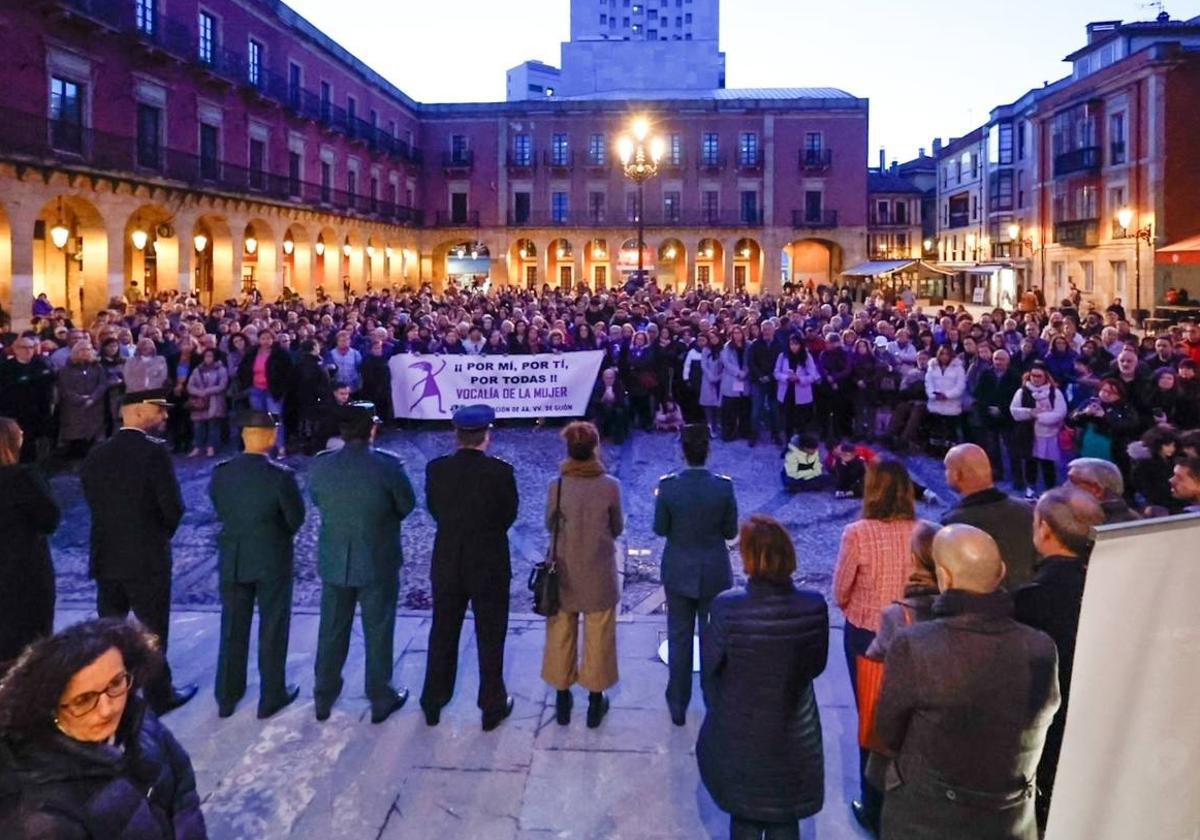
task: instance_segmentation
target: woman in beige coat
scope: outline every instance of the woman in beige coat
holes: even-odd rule
[[[569,455],[561,466],[561,477],[550,484],[546,505],[546,522],[552,541],[557,518],[557,564],[560,592],[560,610],[555,616],[548,618],[542,677],[557,690],[556,719],[561,726],[569,723],[573,702],[570,687],[577,682],[589,691],[588,728],[598,728],[610,705],[605,691],[617,682],[616,615],[620,599],[616,541],[624,528],[619,481],[608,475],[598,456],[599,435],[595,426],[586,422],[572,422],[562,433]],[[584,616],[584,652],[580,666],[577,643],[580,613]]]

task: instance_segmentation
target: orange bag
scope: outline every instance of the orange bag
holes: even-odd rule
[[[891,752],[875,738],[874,725],[877,705],[881,694],[885,673],[885,662],[859,656],[856,663],[857,671],[859,729],[858,738],[860,747],[874,752],[883,753]]]

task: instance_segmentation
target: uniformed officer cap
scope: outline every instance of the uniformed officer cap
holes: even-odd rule
[[[357,409],[370,413],[375,423],[381,422],[377,414],[377,408],[374,402],[368,401],[353,401],[347,404],[352,408]]]
[[[254,428],[273,429],[278,425],[278,421],[276,417],[270,413],[264,411],[254,410],[249,410],[240,413],[235,420],[235,424],[237,428]]]
[[[682,428],[680,438],[684,444],[703,444],[707,445],[711,440],[711,432],[707,424],[699,423],[687,424]]]
[[[495,412],[489,405],[477,404],[460,408],[453,414],[452,421],[454,428],[463,431],[482,431],[492,427],[496,418]]]
[[[144,404],[155,405],[161,407],[169,407],[169,403],[164,394],[161,390],[149,390],[147,391],[134,392],[125,394],[122,400],[122,405],[127,406]]]
[[[351,403],[339,424],[339,431],[342,438],[348,441],[365,441],[369,439],[373,428],[379,420],[374,414],[374,404],[368,403],[369,408],[364,408],[361,403]]]

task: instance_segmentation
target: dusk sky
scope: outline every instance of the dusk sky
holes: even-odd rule
[[[983,122],[993,106],[1014,100],[1030,88],[1066,75],[1070,68],[1060,59],[1084,44],[1087,21],[1154,19],[1158,4],[1126,0],[999,0],[963,3],[946,0],[844,0],[816,3],[793,0],[726,0],[722,4],[721,45],[726,54],[728,88],[834,86],[871,101],[869,161],[875,163],[882,145],[890,158],[911,158],[935,136],[959,136]],[[444,0],[399,0],[291,0],[290,5],[419,102],[503,101],[507,68],[535,58],[558,66],[560,43],[569,37],[569,0]],[[1200,0],[1164,4],[1175,20],[1200,15]]]

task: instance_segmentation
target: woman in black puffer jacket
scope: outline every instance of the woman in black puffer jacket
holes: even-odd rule
[[[136,626],[117,619],[100,619],[77,624],[30,646],[0,684],[0,837],[66,840],[203,840],[207,836],[189,757],[136,692],[162,664],[154,638]]]
[[[824,771],[821,729],[813,681],[826,667],[829,634],[827,605],[819,593],[795,588],[790,578],[796,567],[794,547],[786,531],[773,519],[757,514],[741,527],[740,548],[749,583],[746,588],[727,591],[713,600],[702,646],[702,683],[707,709],[696,749],[701,778],[718,806],[731,815],[731,838],[799,838],[799,821],[818,812],[823,805]]]

